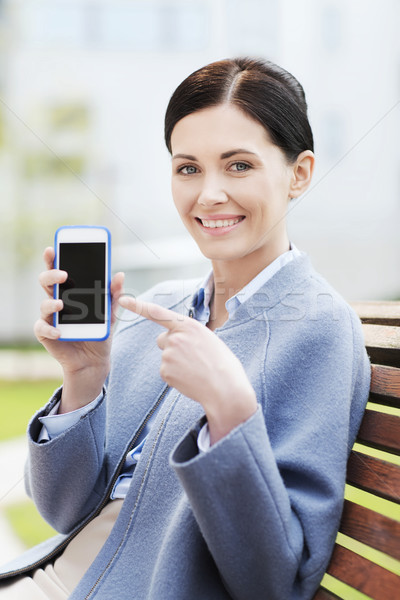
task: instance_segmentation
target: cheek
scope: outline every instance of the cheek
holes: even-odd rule
[[[180,208],[183,203],[183,200],[184,196],[182,195],[181,186],[173,181],[172,179],[171,188],[171,189],[173,201],[179,212]]]
[[[194,205],[196,204],[199,192],[198,187],[195,182],[187,181],[176,181],[172,180],[171,188],[173,200],[176,207],[180,215],[184,215],[191,211]]]
[[[171,183],[171,190],[173,199],[175,204],[176,204],[176,200],[179,194],[178,193],[178,187],[174,180],[174,178],[172,178]]]
[[[191,203],[187,196],[185,196],[179,186],[172,186],[172,195],[174,204],[181,218],[184,218],[190,210]]]
[[[261,187],[255,191],[255,190],[246,197],[246,207],[249,213],[257,223],[261,221],[269,214],[270,210],[269,202],[268,198],[268,194],[264,188]]]

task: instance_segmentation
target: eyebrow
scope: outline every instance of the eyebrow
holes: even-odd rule
[[[249,154],[254,156],[256,155],[255,153],[250,151],[243,148],[237,148],[239,149],[234,149],[230,151],[224,152],[226,153],[221,154],[221,159],[224,159],[229,158],[235,155],[236,154]]]
[[[231,157],[237,154],[247,154],[255,156],[257,155],[255,153],[248,150],[241,148],[237,148],[239,149],[233,149],[229,151],[222,153],[220,157],[222,159],[226,159]],[[173,160],[178,159],[183,159],[195,161],[198,159],[195,156],[187,154],[179,153],[172,157]]]

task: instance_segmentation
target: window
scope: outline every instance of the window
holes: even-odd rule
[[[234,54],[243,54],[273,56],[277,53],[279,29],[279,21],[277,0],[237,0],[227,0],[226,5],[227,28],[230,51]]]
[[[81,46],[85,38],[85,27],[84,14],[82,9],[82,5],[71,0],[71,3],[52,2],[30,3],[20,6],[21,14],[21,23],[23,40],[35,46],[47,46],[62,43],[66,43],[70,47]]]
[[[322,45],[328,53],[335,53],[339,49],[343,41],[343,18],[339,7],[333,5],[329,5],[322,8],[321,19],[321,27]]]
[[[340,158],[345,151],[345,139],[346,129],[344,115],[336,111],[331,111],[326,113],[322,118],[321,127],[321,138],[323,146],[323,151],[326,157],[330,160],[334,160]]]
[[[203,49],[207,45],[208,39],[207,29],[208,13],[208,7],[204,1],[193,2],[161,1],[155,2],[143,1],[129,2],[122,0],[104,6],[99,15],[100,43],[111,49],[118,48],[141,52],[148,51],[195,51]]]
[[[34,2],[21,6],[21,23],[23,39],[34,46],[43,47],[66,44],[69,48],[89,46],[111,50],[125,50],[139,52],[198,51],[204,49],[208,44],[208,24],[211,18],[210,5],[206,0],[100,0],[95,3],[85,0],[58,0],[44,0],[40,3]]]

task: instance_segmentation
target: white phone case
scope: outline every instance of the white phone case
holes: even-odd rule
[[[61,331],[60,340],[69,341],[100,341],[106,339],[110,334],[111,304],[110,286],[111,276],[111,235],[107,227],[95,226],[64,226],[56,230],[55,237],[55,253],[54,268],[60,268],[60,245],[63,244],[63,255],[74,253],[82,257],[76,269],[81,269],[81,277],[86,281],[86,275],[82,275],[87,267],[87,278],[90,282],[91,273],[87,256],[91,252],[92,270],[101,270],[100,279],[94,282],[94,286],[81,288],[73,283],[70,289],[63,291],[64,299],[69,298],[69,315],[66,310],[61,313],[54,313],[53,325]],[[60,285],[55,285],[54,290],[54,297],[59,299]],[[81,299],[89,297],[89,304],[93,303],[93,308],[89,309]],[[71,310],[71,306],[75,308],[75,313]],[[97,255],[101,259],[96,262]],[[75,244],[74,248],[69,244]],[[99,308],[99,297],[101,303]],[[75,258],[75,263],[79,262]]]

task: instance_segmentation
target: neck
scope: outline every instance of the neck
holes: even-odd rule
[[[236,260],[212,260],[214,283],[214,293],[210,303],[210,321],[208,325],[213,330],[222,325],[228,319],[228,315],[225,305],[226,301],[237,293],[242,289],[264,269],[283,253],[289,250],[290,245],[287,237],[280,245],[271,250],[266,251],[264,248],[254,252],[250,255]]]

